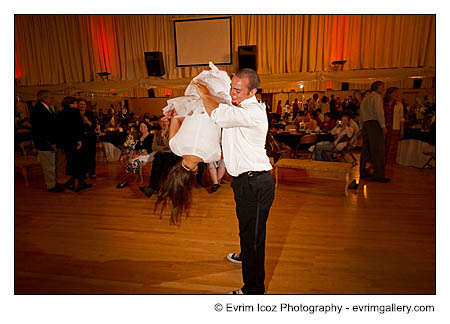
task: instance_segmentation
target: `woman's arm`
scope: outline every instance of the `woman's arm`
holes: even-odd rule
[[[173,116],[177,115],[175,110],[171,110],[167,116],[162,118],[168,118],[170,124],[169,125],[169,141],[175,136],[184,120],[184,117],[177,118]]]

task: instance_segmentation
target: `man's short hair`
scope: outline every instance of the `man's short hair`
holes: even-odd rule
[[[254,70],[247,68],[245,68],[240,70],[233,76],[238,76],[236,77],[243,79],[241,78],[247,77],[249,81],[248,88],[249,92],[250,91],[254,89],[258,89],[260,85],[260,80],[258,74]]]
[[[332,116],[330,112],[327,112],[323,115],[326,116],[328,116],[331,120]]]
[[[65,107],[69,107],[69,105],[75,103],[77,99],[71,96],[68,96],[64,97],[61,103],[62,106]]]
[[[372,83],[370,89],[372,91],[376,91],[380,85],[384,84],[384,82],[380,81],[376,81]]]
[[[39,90],[37,94],[37,97],[38,101],[42,101],[44,99],[48,99],[50,97],[51,93],[49,90]]]
[[[343,112],[342,116],[341,117],[341,118],[345,116],[350,120],[351,118],[351,114],[348,112]]]

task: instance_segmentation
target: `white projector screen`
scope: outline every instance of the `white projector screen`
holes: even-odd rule
[[[178,67],[199,65],[208,65],[209,61],[219,65],[232,64],[231,20],[231,17],[223,17],[219,18],[210,18],[183,20],[178,20],[174,21],[176,64]]]

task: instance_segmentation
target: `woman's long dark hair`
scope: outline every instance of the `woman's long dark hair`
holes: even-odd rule
[[[194,175],[194,173],[184,169],[181,163],[182,160],[173,166],[168,175],[166,180],[162,185],[158,195],[154,210],[155,213],[160,203],[162,203],[160,214],[161,219],[164,211],[169,200],[171,207],[171,224],[179,225],[182,214],[185,213],[188,218],[192,199],[192,190]]]

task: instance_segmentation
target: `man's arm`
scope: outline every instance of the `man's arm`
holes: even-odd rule
[[[192,83],[196,88],[199,95],[203,102],[203,104],[209,116],[211,116],[212,111],[216,109],[219,105],[219,103],[215,98],[211,96],[209,91],[207,87],[199,83],[193,81]]]

